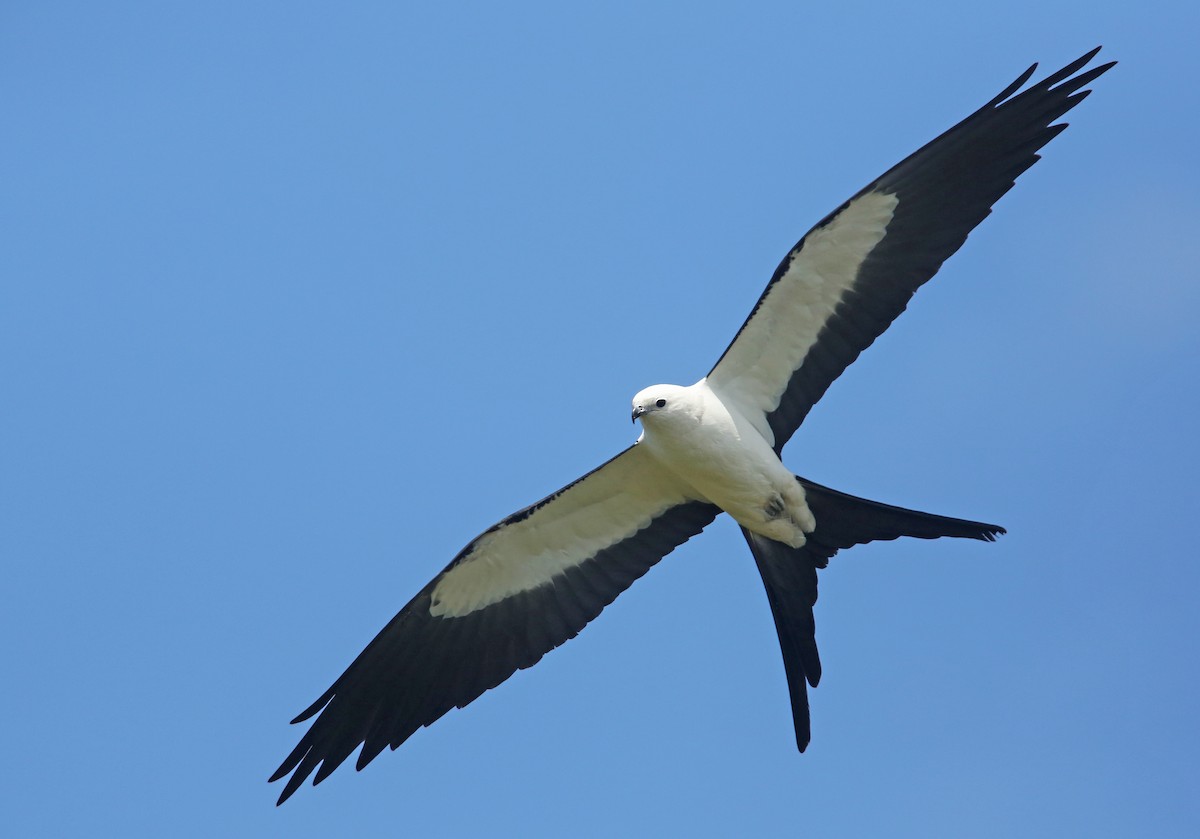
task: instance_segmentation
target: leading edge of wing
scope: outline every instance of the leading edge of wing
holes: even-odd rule
[[[706,502],[691,500],[650,462],[648,453],[635,445],[573,483],[491,527],[472,542],[386,625],[349,667],[317,701],[293,720],[294,724],[320,714],[270,779],[276,782],[291,773],[277,803],[283,803],[315,771],[314,785],[325,778],[362,744],[356,768],[361,769],[386,747],[396,748],[420,727],[433,723],[453,707],[463,707],[517,671],[534,665],[544,654],[573,637],[605,607],[670,551],[701,531],[720,511]]]
[[[1039,159],[1038,151],[1067,126],[1053,123],[1089,94],[1079,90],[1115,65],[1113,61],[1076,75],[1096,54],[1099,47],[1018,94],[1036,68],[1036,64],[984,106],[889,170],[812,228],[782,260],[746,321],[707,377],[710,386],[769,434],[778,453],[833,381],[903,312],[915,291],[930,279],[1014,184],[1016,178]]]

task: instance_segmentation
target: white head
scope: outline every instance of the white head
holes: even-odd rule
[[[691,400],[687,388],[678,385],[660,384],[643,389],[634,396],[632,403],[632,421],[642,419],[644,424],[650,418],[656,419],[681,413],[690,413]]]

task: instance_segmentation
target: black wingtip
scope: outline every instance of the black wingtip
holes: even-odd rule
[[[345,674],[327,690],[314,702],[290,721],[290,724],[296,724],[307,721],[329,704],[341,682],[345,675]]]
[[[1101,50],[1103,46],[1097,46],[1080,57],[1035,84],[1030,90],[1048,90],[1059,84],[1065,82],[1071,85],[1071,89],[1077,89],[1091,82],[1116,65],[1117,61],[1111,61],[1096,67],[1076,77],[1071,78],[1092,60]],[[996,108],[1014,96],[1034,75],[1039,65],[1035,62],[1029,68],[985,105],[980,111]]]
[[[981,110],[987,110],[997,106],[1006,100],[1023,87],[1034,74],[1038,67],[1038,63],[1035,62],[1011,83],[985,105]]]
[[[280,805],[296,792],[313,770],[311,755],[312,748],[307,736],[300,742],[269,778],[267,783],[274,783],[290,775],[275,805]]]
[[[1093,49],[1049,76],[1038,84],[1039,86],[1048,89],[1062,81],[1069,78],[1089,63],[1094,56],[1102,49],[1099,45]]]
[[[285,786],[276,802],[276,807],[280,806],[292,796],[299,788],[303,782],[303,778],[297,780],[299,776],[294,775]]]

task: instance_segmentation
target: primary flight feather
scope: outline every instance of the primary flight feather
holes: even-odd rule
[[[310,776],[321,782],[360,746],[357,769],[456,707],[462,707],[572,637],[649,568],[725,511],[739,523],[759,569],[777,629],[792,703],[796,742],[802,752],[811,740],[807,689],[821,678],[813,613],[818,572],[838,550],[881,539],[956,537],[991,541],[1005,531],[999,526],[927,514],[857,498],[793,475],[780,460],[783,447],[835,378],[904,310],[915,291],[935,273],[1066,124],[1053,123],[1089,94],[1083,88],[1114,64],[1084,70],[1099,48],[1022,91],[1036,64],[983,107],[876,179],[815,226],[784,258],[743,326],[707,376],[691,386],[655,385],[634,396],[632,416],[644,429],[636,444],[570,485],[501,521],[473,540],[393,618],[338,679],[293,722],[317,718],[270,780],[288,777],[278,802],[282,803]]]

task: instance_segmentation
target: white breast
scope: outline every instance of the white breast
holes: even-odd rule
[[[667,409],[643,417],[644,432],[641,444],[646,446],[660,463],[695,491],[697,496],[721,507],[747,528],[790,543],[804,540],[798,528],[811,518],[804,502],[803,491],[759,431],[734,408],[727,405],[702,380],[691,387],[681,389]],[[786,515],[768,514],[766,510],[782,502]]]

